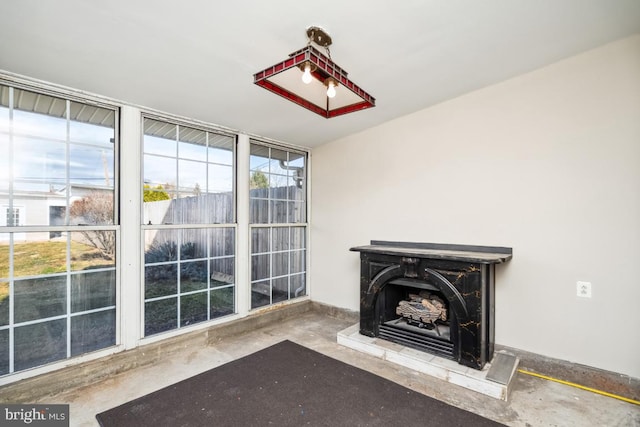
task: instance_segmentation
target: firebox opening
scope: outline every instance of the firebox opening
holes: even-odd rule
[[[450,309],[448,300],[438,287],[432,284],[417,280],[402,278],[393,280],[387,283],[379,296],[377,304],[379,308],[379,331],[382,338],[411,347],[423,350],[428,348],[430,351],[446,357],[453,358],[453,344],[451,334],[451,322],[455,320],[455,313]]]

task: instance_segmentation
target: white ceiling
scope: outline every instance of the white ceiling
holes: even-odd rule
[[[0,69],[144,106],[299,145],[313,147],[526,72],[640,31],[640,0],[328,0],[317,2],[302,0],[234,0],[223,2],[211,0],[112,0],[101,2],[82,0],[3,0],[0,6]],[[253,74],[284,59],[307,44],[306,29],[310,25],[322,26],[332,36],[331,59],[349,72],[349,78],[376,98],[376,107],[327,120],[253,84]]]

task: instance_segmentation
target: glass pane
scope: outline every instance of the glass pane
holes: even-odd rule
[[[251,253],[264,253],[270,251],[269,238],[271,228],[252,228],[251,233],[252,240],[251,241]]]
[[[165,265],[149,266],[145,267],[145,299],[177,294],[177,264],[167,264]]]
[[[272,277],[283,276],[289,274],[289,252],[282,252],[280,253],[275,253],[272,255],[273,263],[272,269],[273,267]]]
[[[199,130],[182,126],[179,127],[178,157],[182,159],[190,159],[203,161],[207,161],[206,132]]]
[[[289,299],[289,277],[284,277],[273,280],[272,298],[272,303],[275,303],[285,301]]]
[[[204,289],[207,287],[207,279],[208,273],[206,261],[197,261],[193,262],[185,262],[180,264],[180,289],[182,293]]]
[[[210,234],[210,242],[211,257],[216,257],[234,255],[235,253],[235,230],[232,228],[216,228],[209,230]]]
[[[235,281],[235,273],[234,269],[235,265],[235,261],[234,258],[225,258],[221,259],[216,259],[212,260],[210,264],[211,278],[211,288],[233,284]]]
[[[66,176],[66,144],[62,142],[57,142],[39,139],[16,137],[14,141],[14,156],[13,163],[14,191],[38,191],[51,194],[51,198],[65,198],[67,189]],[[30,225],[48,225],[46,221],[30,221]]]
[[[264,279],[271,277],[270,272],[270,261],[271,255],[267,254],[265,255],[251,255],[251,280],[254,281]]]
[[[158,191],[165,194],[169,198],[176,198],[175,194],[177,181],[177,164],[175,159],[145,154],[144,157],[144,183],[149,186],[151,191]],[[144,202],[151,201],[157,201],[158,198],[150,200],[145,199]]]
[[[270,281],[262,281],[260,282],[252,283],[251,288],[251,307],[252,309],[271,304],[271,296]]]
[[[74,225],[113,225],[114,203],[114,194],[113,190],[93,190],[71,204],[70,211],[70,223]],[[107,247],[103,245],[96,245],[102,247]],[[115,251],[111,251],[111,254],[115,254]],[[99,240],[99,235],[95,237]]]
[[[209,133],[209,147],[222,150],[228,153],[232,153],[235,145],[235,139],[233,136],[225,135],[214,133]],[[225,162],[214,160],[219,163],[228,163]],[[211,157],[208,161],[212,161]]]
[[[174,261],[178,259],[178,236],[179,230],[145,230],[145,245],[147,248],[145,252],[145,263],[157,263],[161,262]]]
[[[303,227],[291,227],[291,249],[302,249],[306,248],[306,240],[305,235],[306,229]]]
[[[115,270],[105,271],[79,274],[75,274],[71,276],[71,309],[72,313],[113,306],[116,304],[116,277]]]
[[[290,177],[289,180],[289,194],[288,196],[289,200],[305,201],[306,180],[302,178]]]
[[[10,96],[10,92],[12,89],[4,85],[0,85],[0,132],[8,132],[9,128],[9,114]]]
[[[0,233],[0,280],[9,278],[9,262],[10,258],[9,253],[9,239],[10,233]],[[0,211],[0,215],[4,212]]]
[[[233,143],[233,139],[229,137],[224,137],[228,143],[229,147],[225,149],[221,148],[214,147],[210,147],[208,151],[208,161],[213,163],[231,165],[233,164],[233,153],[232,149]],[[213,136],[214,139],[213,144],[216,144],[219,140]],[[212,143],[212,137],[210,133],[210,146]]]
[[[293,223],[306,223],[306,204],[303,202],[293,202],[289,204],[289,220]]]
[[[96,231],[71,232],[71,270],[73,271],[115,267],[115,252],[116,248],[115,231],[96,230]]]
[[[273,238],[272,247],[272,251],[281,251],[289,249],[289,235],[290,227],[274,227],[272,233]]]
[[[291,273],[297,273],[305,271],[305,261],[306,251],[295,251],[291,253]]]
[[[9,185],[12,180],[12,170],[10,169],[9,158],[10,158],[8,154],[10,150],[9,136],[0,130],[0,152],[5,153],[5,155],[0,156],[0,204],[4,205],[8,205],[8,195]],[[0,108],[0,115],[2,112]]]
[[[187,197],[182,197],[173,201],[175,223],[184,224],[199,224],[206,223],[209,215],[208,212],[208,198],[202,195],[197,197],[192,195]]]
[[[286,175],[287,173],[286,165],[288,158],[288,153],[285,151],[279,149],[271,148],[270,155],[271,158],[270,163],[270,167],[269,171],[273,174]]]
[[[235,208],[233,193],[231,192],[226,192],[222,193],[210,193],[206,195],[208,206],[208,223],[217,224],[232,223],[233,221],[234,208]]]
[[[177,126],[173,124],[162,122],[147,118],[144,118],[144,139],[143,141],[144,153],[150,153],[174,157],[177,153],[176,152]]]
[[[197,196],[206,191],[207,169],[207,163],[188,160],[179,160],[178,164],[179,170],[178,178],[179,182],[179,193],[181,197],[192,196]]]
[[[270,223],[286,223],[290,222],[287,216],[287,208],[290,202],[284,201],[270,201]]]
[[[66,325],[66,319],[61,319],[18,327],[14,329],[14,352],[15,356],[14,365],[15,370],[18,371],[49,363],[66,358],[66,350],[67,346],[66,341],[67,332]]]
[[[232,166],[213,165],[209,165],[209,169],[208,192],[212,193],[229,192],[233,191],[233,170]]]
[[[114,188],[114,153],[112,148],[108,149],[76,144],[70,144],[69,147],[70,160],[69,165],[69,179],[72,184],[87,186],[97,186],[110,188]]]
[[[0,280],[0,326],[9,325],[9,314],[10,296],[9,283],[8,281]]]
[[[6,329],[4,330],[0,330],[0,375],[4,375],[9,373],[10,361],[9,329]]]
[[[207,302],[207,292],[181,296],[180,301],[180,326],[182,327],[208,320],[207,319],[208,311]]]
[[[261,224],[268,223],[269,213],[269,204],[268,200],[264,199],[260,199],[250,198],[250,223],[258,224],[259,223]]]
[[[177,298],[169,298],[145,303],[145,336],[147,336],[177,328]]]
[[[70,113],[69,132],[70,140],[75,141],[89,143],[100,146],[104,148],[112,148],[114,143],[113,139],[115,135],[115,111],[103,108],[75,102],[70,102]]]
[[[235,287],[227,287],[225,288],[216,289],[210,291],[210,318],[212,319],[231,314],[235,312],[234,296],[235,292]]]
[[[16,323],[62,315],[66,314],[66,277],[47,277],[32,279],[16,280],[14,283],[15,287],[14,298],[14,317]]]
[[[253,171],[250,175],[250,197],[259,198],[268,198],[269,194],[268,192],[269,184],[269,174],[261,171]]]
[[[75,356],[94,351],[111,346],[115,345],[116,314],[116,310],[114,309],[71,317],[71,356]]]
[[[24,233],[23,239],[29,241],[22,243],[16,243],[14,246],[14,256],[13,260],[14,272],[14,277],[31,276],[66,272],[67,252],[67,245],[66,241],[49,241],[48,233]]]
[[[14,132],[26,135],[39,136],[53,139],[66,140],[67,134],[66,111],[66,101],[62,99],[18,89],[14,89],[14,107],[13,116]]]
[[[284,175],[279,175],[269,174],[269,185],[270,189],[269,198],[276,200],[288,200],[288,177]]]
[[[292,293],[291,298],[294,298],[306,295],[306,280],[305,282],[306,274],[300,274],[298,275],[293,275],[290,277],[291,285],[291,291]]]
[[[189,259],[207,258],[207,229],[186,229],[182,231],[182,238],[180,259],[184,260]]]
[[[270,148],[264,146],[256,144],[250,144],[250,171],[256,171],[269,172],[269,154]]]
[[[306,155],[301,153],[289,152],[289,157],[288,166],[291,173],[296,174],[298,170],[303,170],[305,166]]]
[[[8,195],[9,183],[11,179],[11,175],[9,167],[9,157],[8,153],[10,152],[9,135],[8,133],[10,128],[9,113],[10,93],[13,89],[6,86],[0,85],[0,151],[6,155],[0,156],[0,191],[8,193],[0,195],[0,204],[8,204]]]
[[[173,202],[169,194],[163,185],[156,185],[144,184],[143,191],[143,224],[149,225],[156,224],[171,224],[175,222],[173,215]]]

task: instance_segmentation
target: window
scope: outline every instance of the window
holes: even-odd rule
[[[235,143],[234,136],[146,117],[143,123],[143,200],[144,268],[144,335],[148,336],[169,330],[181,328],[236,312],[235,299]]]
[[[306,235],[307,231],[306,216],[306,154],[271,146],[252,139],[250,149],[250,201],[251,247],[251,308],[256,308],[288,300],[306,295]]]
[[[114,107],[87,103],[0,84],[0,174],[0,203],[4,210],[0,227],[0,375],[9,374],[115,345],[116,341],[116,250],[117,212],[115,159],[118,112]],[[56,217],[51,215],[51,207],[55,207]]]

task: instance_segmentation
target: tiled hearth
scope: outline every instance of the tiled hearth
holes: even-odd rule
[[[496,352],[494,359],[481,370],[466,367],[454,361],[400,345],[380,338],[363,336],[359,332],[359,323],[339,332],[337,336],[338,343],[349,348],[368,354],[440,379],[459,386],[502,400],[507,400],[510,386],[515,375],[519,359],[505,353]],[[498,358],[499,360],[496,366],[492,366]],[[500,381],[490,379],[494,378]]]

